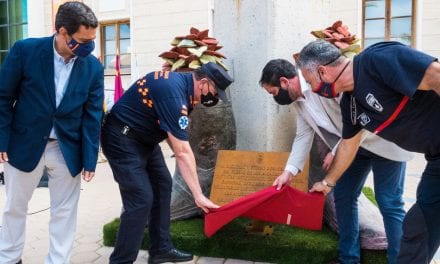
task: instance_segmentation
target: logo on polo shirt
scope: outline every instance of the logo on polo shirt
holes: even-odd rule
[[[178,121],[179,125],[181,129],[186,129],[189,123],[189,120],[187,116],[181,116]]]
[[[360,124],[365,127],[371,120],[370,120],[369,116],[364,113],[361,114],[356,118],[360,120]]]
[[[371,107],[380,112],[384,111],[382,106],[379,102],[374,96],[373,94],[369,93],[368,93],[366,97],[366,101]]]

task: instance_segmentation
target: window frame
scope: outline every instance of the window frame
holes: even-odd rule
[[[401,16],[391,17],[391,0],[385,0],[385,15],[384,19],[385,25],[384,37],[385,41],[390,41],[391,37],[391,18],[403,18],[409,16]],[[411,21],[411,30],[410,45],[413,49],[416,45],[416,19],[417,9],[416,11],[417,4],[417,0],[412,0]],[[362,0],[362,47],[365,48],[365,32],[366,12],[366,3],[375,0]],[[367,19],[370,20],[376,20],[374,19]]]
[[[24,19],[18,23],[13,23],[11,22],[10,3],[11,0],[0,0],[0,2],[5,2],[6,4],[6,23],[4,24],[0,24],[0,28],[6,28],[7,34],[7,49],[1,49],[0,47],[0,54],[7,54],[12,47],[14,43],[20,39],[15,40],[11,44],[11,28],[14,27],[20,26],[25,27],[26,26],[27,27],[29,23],[28,20],[28,13],[26,13],[26,19]],[[23,30],[21,38],[22,39],[27,38],[28,36],[28,29],[24,30],[24,27]],[[0,58],[0,65],[4,62],[2,61],[1,60],[1,56]],[[26,0],[24,4],[27,5],[27,0]],[[27,8],[26,6],[26,10],[27,12]]]
[[[116,74],[114,70],[105,68],[105,55],[106,57],[105,48],[106,41],[105,38],[105,27],[115,25],[115,29],[116,37],[115,36],[116,44],[116,49],[119,50],[119,54],[121,54],[120,45],[120,31],[119,29],[121,24],[128,24],[130,27],[130,42],[131,40],[131,26],[130,19],[116,19],[118,20],[114,20],[104,21],[100,22],[100,43],[101,43],[100,47],[101,61],[104,67],[104,75],[107,76],[115,76]],[[131,73],[131,64],[130,67],[126,68],[120,68],[120,74],[123,75],[130,75]],[[130,55],[131,57],[131,52]]]

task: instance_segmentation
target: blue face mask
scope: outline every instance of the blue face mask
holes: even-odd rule
[[[70,42],[67,43],[68,46],[75,55],[81,57],[85,57],[89,55],[94,49],[95,48],[95,44],[93,40],[85,43],[79,43],[72,37]]]

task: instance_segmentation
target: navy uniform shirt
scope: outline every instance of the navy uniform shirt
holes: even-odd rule
[[[363,128],[376,134],[410,151],[425,153],[427,157],[440,157],[440,138],[438,134],[440,127],[440,98],[434,91],[421,91],[417,89],[424,76],[426,70],[432,62],[438,60],[428,55],[410,48],[398,42],[383,42],[371,46],[355,57],[353,61],[354,89],[351,93],[344,93],[341,102],[341,108],[343,116],[343,138],[351,138]]]
[[[127,125],[139,135],[143,137],[142,141],[151,144],[156,144],[168,137],[167,132],[169,132],[178,139],[188,141],[188,134],[186,129],[189,124],[188,114],[192,107],[192,100],[194,92],[194,87],[193,78],[191,73],[180,73],[165,71],[156,71],[148,74],[134,83],[124,94],[111,109],[112,115]]]

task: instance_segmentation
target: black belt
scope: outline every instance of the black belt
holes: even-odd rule
[[[142,135],[123,122],[116,117],[110,113],[105,116],[104,123],[105,125],[109,125],[117,129],[124,135],[131,138],[138,139],[142,138]]]
[[[137,141],[146,145],[153,146],[157,144],[166,138],[166,133],[164,132],[165,136],[161,135],[142,132],[138,130],[134,129],[110,113],[105,116],[104,121],[104,130],[107,125],[113,128],[116,128],[119,132],[127,137],[137,140]]]
[[[48,142],[53,142],[58,140],[54,138],[50,138],[49,137]]]

